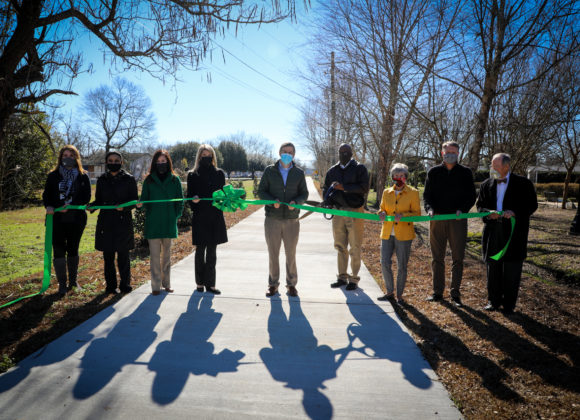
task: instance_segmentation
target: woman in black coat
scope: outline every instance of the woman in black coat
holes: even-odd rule
[[[205,286],[206,291],[216,294],[222,293],[215,287],[216,279],[216,251],[217,245],[228,241],[224,217],[221,210],[212,205],[212,201],[200,201],[199,198],[211,198],[214,191],[222,189],[225,184],[225,175],[223,171],[217,168],[217,163],[214,149],[209,145],[203,144],[198,148],[194,169],[189,172],[187,182],[187,196],[195,199],[189,203],[193,212],[192,223],[192,231],[193,243],[196,247],[195,260],[195,278],[198,292],[203,292]]]
[[[119,290],[125,294],[132,290],[130,283],[131,279],[129,251],[134,248],[134,238],[132,210],[135,206],[113,209],[101,209],[98,217],[95,238],[95,248],[103,252],[104,262],[104,271],[106,283],[106,293],[117,294],[117,279],[115,267],[115,252],[117,255],[117,265],[120,277]],[[137,185],[133,176],[121,169],[123,161],[122,155],[116,151],[109,151],[105,158],[107,171],[99,177],[97,181],[95,201],[90,205],[94,206],[107,205],[117,205],[138,199]]]
[[[53,214],[53,233],[52,237],[53,253],[53,261],[55,272],[59,285],[59,294],[63,296],[74,287],[78,287],[77,276],[79,261],[78,251],[81,238],[87,222],[87,216],[85,210],[65,210],[54,213],[54,209],[69,205],[85,205],[90,201],[91,193],[90,179],[83,168],[78,150],[73,145],[66,145],[60,149],[56,168],[48,174],[43,195],[43,201],[47,214]],[[68,289],[67,286],[67,267],[68,269]]]

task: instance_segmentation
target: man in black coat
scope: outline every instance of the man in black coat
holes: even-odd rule
[[[523,262],[527,255],[527,242],[530,217],[538,208],[536,193],[532,182],[524,177],[511,173],[511,157],[505,153],[500,153],[493,156],[490,172],[491,176],[481,184],[477,204],[478,212],[497,211],[503,211],[502,215],[495,213],[483,218],[484,226],[482,241],[482,251],[487,270],[488,305],[484,309],[490,311],[496,310],[503,306],[503,312],[507,314],[513,313],[517,299],[521,277]],[[511,241],[504,256],[497,261],[490,258],[502,250],[511,234],[511,217],[515,217],[515,227]]]
[[[353,152],[351,146],[347,144],[341,144],[338,151],[339,162],[330,168],[326,174],[323,189],[323,194],[325,202],[339,209],[354,212],[364,212],[365,195],[369,192],[369,175],[365,166],[353,159]],[[361,266],[361,249],[364,232],[364,219],[341,216],[333,216],[332,223],[334,246],[337,251],[337,263],[338,269],[337,280],[331,284],[332,289],[346,285],[346,290],[353,290],[357,289],[360,278],[358,274]],[[347,273],[349,258],[350,257],[351,274]]]
[[[468,213],[475,202],[476,196],[472,173],[470,169],[458,163],[459,151],[459,143],[452,141],[448,141],[442,145],[441,154],[444,162],[430,169],[427,175],[423,197],[425,211],[429,216],[451,214],[461,215],[463,213]],[[428,301],[435,302],[442,300],[445,286],[445,257],[448,241],[452,259],[450,297],[456,306],[461,307],[460,289],[463,273],[463,264],[468,230],[467,219],[457,219],[455,220],[431,220],[429,237],[432,256],[432,270],[433,294],[427,298]]]

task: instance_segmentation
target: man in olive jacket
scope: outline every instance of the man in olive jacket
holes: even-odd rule
[[[278,292],[280,274],[279,255],[282,241],[284,245],[286,258],[286,280],[289,296],[297,296],[296,286],[297,282],[296,251],[299,235],[299,210],[289,206],[292,204],[302,204],[308,198],[308,191],[303,170],[294,165],[295,148],[292,143],[288,142],[281,145],[279,150],[280,160],[266,168],[259,184],[258,193],[259,198],[265,200],[275,200],[279,202],[291,204],[287,205],[278,203],[265,206],[265,237],[269,254],[269,273],[267,297],[275,296]]]

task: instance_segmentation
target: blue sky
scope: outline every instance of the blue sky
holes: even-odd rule
[[[197,71],[181,71],[178,76],[180,80],[174,85],[173,81],[162,82],[146,74],[130,71],[119,74],[143,87],[152,101],[157,121],[156,129],[158,142],[164,146],[189,140],[208,141],[220,136],[243,131],[249,134],[258,134],[268,139],[273,145],[273,150],[277,151],[279,144],[285,141],[300,141],[296,128],[299,118],[298,108],[303,102],[304,87],[296,73],[304,64],[308,30],[306,25],[311,13],[305,14],[301,13],[296,22],[286,21],[276,24],[246,27],[238,30],[237,36],[229,35],[224,38],[217,38],[216,42],[229,52],[224,52],[225,62],[220,50],[216,48],[212,60],[206,60],[203,64],[204,69]],[[73,90],[79,94],[75,97],[58,96],[57,100],[64,104],[63,113],[77,113],[84,93],[102,84],[109,84],[117,73],[104,62],[100,44],[86,37],[81,41],[85,55],[85,61],[93,63],[94,73],[80,75],[73,83]],[[299,148],[297,157],[305,162],[311,160],[304,148]],[[208,71],[211,75],[211,84],[207,80]]]

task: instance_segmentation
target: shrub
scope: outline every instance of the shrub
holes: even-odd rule
[[[541,195],[545,195],[546,192],[551,192],[555,193],[557,197],[563,197],[564,183],[545,183],[543,184],[539,183],[535,185],[537,194]],[[577,197],[579,192],[579,184],[569,183],[568,197]]]

